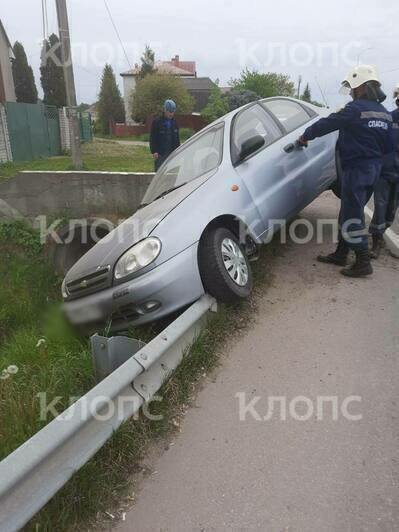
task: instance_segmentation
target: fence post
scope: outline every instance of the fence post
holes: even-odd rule
[[[70,137],[69,121],[67,117],[67,109],[68,108],[64,107],[59,110],[60,133],[61,141],[61,146],[62,150],[66,152],[71,150]]]

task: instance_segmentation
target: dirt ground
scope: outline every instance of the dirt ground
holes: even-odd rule
[[[224,354],[221,367],[208,380],[196,398],[195,407],[188,410],[179,435],[161,452],[153,452],[144,463],[149,473],[140,483],[136,502],[116,528],[122,532],[168,531],[172,532],[233,530],[292,531],[393,531],[399,528],[398,376],[399,372],[399,261],[386,252],[376,265],[373,278],[353,280],[341,276],[338,268],[315,262],[316,254],[332,249],[331,242],[288,245],[270,266],[274,281],[260,298],[255,323],[230,345]],[[337,215],[338,203],[331,194],[325,194],[302,213],[309,221]],[[317,404],[322,405],[322,411],[317,413]],[[334,400],[339,411],[333,412]]]

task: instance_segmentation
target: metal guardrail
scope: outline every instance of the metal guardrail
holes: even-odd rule
[[[14,532],[26,524],[57,492],[68,481],[72,475],[90,459],[112,435],[121,424],[139,410],[143,403],[151,399],[171,373],[180,363],[186,351],[191,345],[202,329],[209,310],[216,310],[216,301],[207,294],[190,307],[160,334],[136,353],[75,403],[2,461],[0,465],[0,532]]]

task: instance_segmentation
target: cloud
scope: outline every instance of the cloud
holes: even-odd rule
[[[314,97],[321,101],[319,83],[333,107],[342,101],[337,93],[340,82],[351,63],[356,63],[359,55],[361,61],[375,63],[382,74],[382,80],[388,94],[399,78],[399,67],[396,56],[397,34],[396,26],[399,13],[398,0],[370,0],[327,3],[311,0],[302,3],[292,0],[270,3],[253,0],[169,0],[165,2],[132,2],[128,0],[107,0],[132,65],[138,61],[146,42],[154,47],[158,59],[168,59],[177,53],[183,59],[197,61],[198,74],[220,80],[224,84],[246,66],[287,73],[295,80],[301,74],[304,81],[310,83]],[[76,86],[79,100],[93,102],[98,92],[102,68],[105,61],[110,61],[117,74],[129,68],[102,0],[70,0],[68,4],[72,38],[74,49]],[[37,3],[26,0],[6,0],[8,5],[3,20],[12,41],[20,40],[24,43],[39,85],[40,42],[42,38],[41,13]],[[49,31],[57,31],[55,8],[49,3]]]

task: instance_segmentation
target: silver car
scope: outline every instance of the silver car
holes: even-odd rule
[[[289,220],[337,180],[336,133],[314,140],[307,149],[297,148],[295,141],[309,124],[327,114],[327,110],[291,98],[275,97],[249,104],[226,115],[203,129],[170,155],[154,177],[137,212],[96,244],[67,273],[62,286],[65,310],[70,321],[89,330],[98,330],[108,324],[111,331],[119,331],[163,317],[193,302],[206,292],[225,303],[249,296],[252,285],[250,257],[256,253],[257,245],[266,241],[278,227],[276,220]]]

